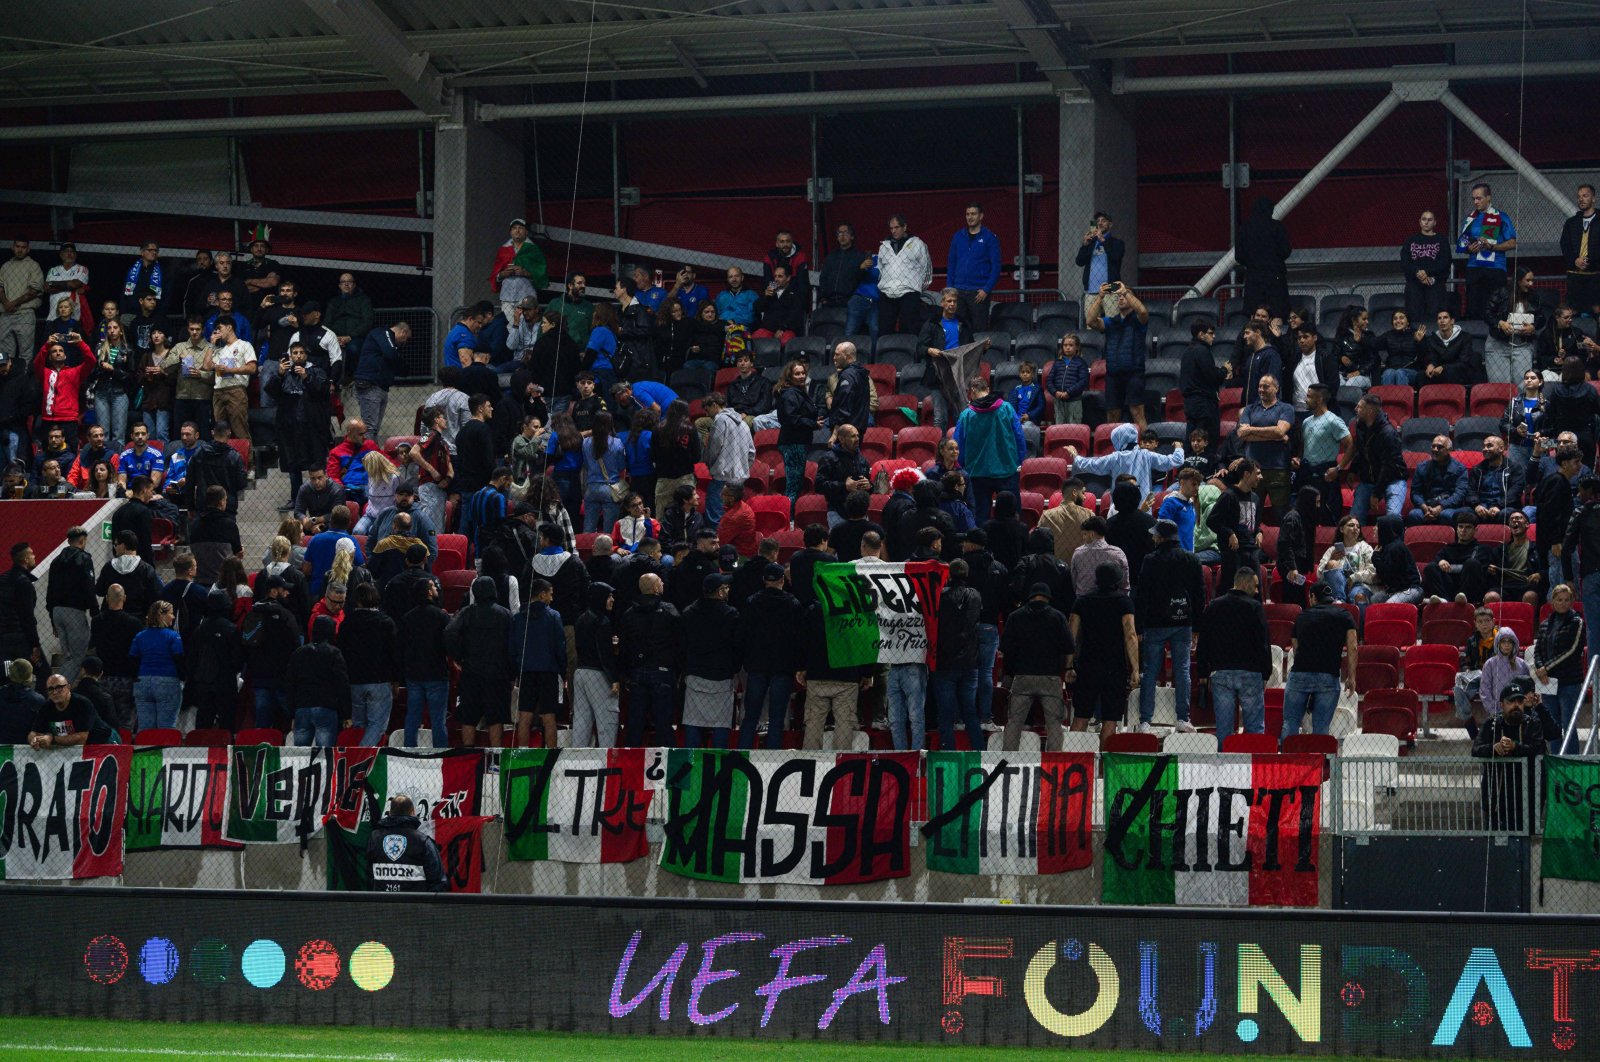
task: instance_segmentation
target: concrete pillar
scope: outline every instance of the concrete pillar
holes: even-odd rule
[[[497,248],[507,239],[507,225],[513,217],[525,216],[527,204],[521,123],[504,121],[487,126],[462,115],[471,113],[471,102],[457,93],[451,118],[440,125],[435,137],[435,203],[433,304],[447,330],[453,309],[492,296],[487,280]]]
[[[1058,182],[1058,256],[1061,288],[1068,299],[1081,296],[1081,269],[1072,264],[1096,210],[1104,210],[1114,218],[1113,233],[1127,244],[1122,277],[1131,286],[1138,282],[1137,197],[1136,143],[1132,121],[1124,109],[1128,101],[1101,101],[1064,95],[1060,99]]]

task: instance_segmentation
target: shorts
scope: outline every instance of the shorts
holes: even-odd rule
[[[476,728],[482,726],[505,725],[510,722],[510,704],[511,690],[509,682],[501,678],[474,676],[464,671],[460,681],[456,714],[458,721],[461,725]]]
[[[1092,683],[1080,681],[1072,687],[1072,719],[1092,718],[1097,722],[1103,723],[1109,720],[1120,724],[1126,716],[1129,692],[1127,676],[1123,675],[1114,675],[1109,680]]]
[[[550,672],[523,672],[521,676],[518,709],[519,713],[556,716],[560,709],[561,675]]]
[[[1130,372],[1108,373],[1105,380],[1104,391],[1104,403],[1107,410],[1128,408],[1130,405],[1143,406],[1146,400],[1144,375],[1142,369]]]

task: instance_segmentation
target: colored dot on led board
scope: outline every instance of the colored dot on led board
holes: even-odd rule
[[[195,981],[202,984],[216,985],[226,983],[232,964],[232,956],[231,949],[227,943],[217,938],[204,938],[192,948],[190,958],[190,974]]]
[[[367,941],[358,946],[351,955],[349,966],[351,978],[358,987],[369,992],[376,992],[386,987],[392,979],[394,972],[394,959],[391,951],[384,944],[374,941]]]
[[[98,983],[108,985],[117,983],[126,973],[129,957],[126,945],[115,935],[101,935],[90,941],[84,955],[84,962],[89,978]]]
[[[1259,1037],[1260,1031],[1258,1023],[1252,1019],[1246,1018],[1240,1020],[1237,1026],[1237,1034],[1240,1040],[1246,1043],[1253,1043]]]
[[[241,957],[242,974],[247,982],[258,989],[270,989],[280,982],[286,972],[286,957],[283,948],[274,940],[258,939],[247,946]]]
[[[139,963],[140,973],[150,985],[162,985],[171,981],[176,975],[179,964],[179,957],[177,949],[169,939],[161,937],[151,937],[140,950]]]
[[[296,973],[302,984],[315,991],[327,990],[336,982],[342,967],[341,959],[336,948],[326,940],[317,939],[308,942],[300,948],[296,962]]]

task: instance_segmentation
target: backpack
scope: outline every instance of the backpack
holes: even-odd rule
[[[229,677],[221,666],[229,639],[228,632],[213,623],[209,630],[203,624],[193,637],[193,644],[188,651],[195,664],[191,679],[207,685],[218,683]]]

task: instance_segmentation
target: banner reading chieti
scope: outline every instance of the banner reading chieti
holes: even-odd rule
[[[1271,755],[1190,761],[1168,756],[1105,754],[1102,758],[1105,816],[1103,902],[1119,904],[1190,904],[1315,906],[1318,900],[1318,845],[1323,758],[1319,756]]]
[[[122,874],[128,773],[132,750],[126,746],[81,746],[73,748],[34,750],[27,746],[0,746],[0,880],[90,878]]]
[[[1544,761],[1546,804],[1542,851],[1542,877],[1574,880],[1600,881],[1600,765],[1592,761],[1546,756]]]
[[[228,817],[228,771],[231,750],[225,748],[150,747],[135,749],[132,755],[126,823],[126,846],[128,851],[239,847],[225,837]]]
[[[937,561],[885,563],[820,563],[814,566],[813,586],[824,617],[831,666],[840,667],[880,664],[933,663],[936,649],[939,599],[947,577],[947,566]]]
[[[611,749],[514,749],[502,753],[500,768],[501,809],[508,855],[511,860],[548,860],[577,863],[627,862],[648,855],[645,825],[655,785],[647,784],[645,748]]]
[[[669,752],[666,782],[668,809],[660,860],[662,868],[687,877],[731,883],[778,882],[819,885],[853,884],[909,875],[909,804],[919,764],[919,753],[825,753],[673,749]]]
[[[928,833],[926,860],[929,870],[949,873],[1037,875],[1083,869],[1092,863],[1091,837],[1094,796],[1094,754],[1046,752],[1037,756],[982,752],[932,752],[927,755]]]

